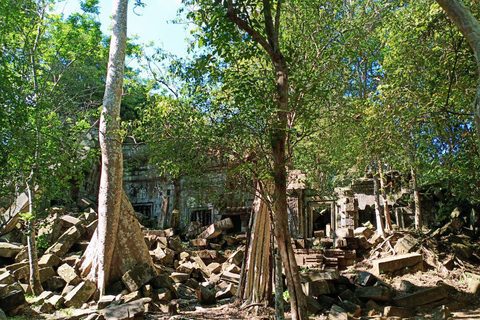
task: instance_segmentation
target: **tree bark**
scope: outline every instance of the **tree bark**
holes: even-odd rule
[[[376,225],[379,236],[384,237],[385,237],[384,228],[383,222],[381,214],[381,210],[379,200],[380,195],[379,188],[378,174],[376,172],[373,174],[374,190],[374,197],[375,207]]]
[[[479,146],[480,148],[480,24],[461,0],[436,0],[439,5],[441,6],[448,16],[455,24],[459,30],[464,36],[471,47],[474,53],[476,59],[479,79],[477,86],[476,94],[473,106],[474,121],[476,126],[477,138]]]
[[[412,180],[412,185],[414,196],[415,216],[414,214],[415,225],[415,229],[419,230],[422,226],[422,218],[421,201],[417,183],[417,175],[415,170],[413,166],[412,166],[411,170]]]
[[[244,270],[256,270],[253,272],[243,272],[239,291],[239,295],[244,301],[244,305],[255,304],[269,301],[271,297],[271,290],[269,290],[272,278],[271,257],[271,222],[268,204],[266,204],[263,194],[260,194],[262,188],[258,188],[257,195],[254,201],[254,212],[252,213],[251,220],[249,227],[249,237],[246,249],[246,257],[244,265]]]
[[[33,215],[34,209],[34,196],[32,192],[32,188],[28,180],[27,183],[27,191],[29,202],[29,211],[32,216],[28,219],[27,224],[28,231],[27,232],[27,248],[28,252],[30,273],[29,274],[29,283],[30,289],[32,294],[36,296],[40,295],[44,290],[41,284],[39,271],[36,238],[35,220]]]
[[[385,230],[390,231],[392,230],[392,225],[390,213],[387,200],[386,189],[385,182],[385,178],[381,161],[379,159],[378,161],[380,177],[380,183],[381,193],[384,205],[385,228]]]
[[[292,320],[301,320],[308,319],[306,299],[302,289],[297,265],[293,251],[288,225],[288,221],[286,192],[287,184],[286,156],[287,122],[289,92],[288,69],[286,61],[281,51],[279,39],[280,27],[280,17],[282,1],[277,2],[275,17],[273,17],[271,4],[270,0],[262,0],[266,37],[263,36],[249,24],[237,16],[233,2],[231,0],[227,2],[229,7],[227,17],[241,29],[249,34],[268,54],[273,65],[276,78],[276,95],[275,100],[277,107],[277,112],[270,126],[270,140],[273,158],[274,180],[274,233],[281,256],[286,275],[287,287],[290,295]]]

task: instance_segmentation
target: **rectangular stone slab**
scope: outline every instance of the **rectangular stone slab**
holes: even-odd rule
[[[398,306],[408,308],[416,307],[436,301],[440,300],[447,297],[447,290],[442,286],[438,286],[429,289],[412,294],[399,298],[394,299],[394,303]]]
[[[417,253],[412,253],[408,254],[400,255],[382,259],[374,260],[373,263],[373,273],[377,275],[385,273],[393,273],[397,271],[402,270],[406,268],[415,266],[423,261],[422,255]]]

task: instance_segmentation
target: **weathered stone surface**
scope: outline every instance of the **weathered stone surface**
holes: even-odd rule
[[[452,243],[451,246],[455,253],[457,255],[463,259],[468,259],[472,258],[473,254],[473,249],[469,246],[463,243]]]
[[[308,313],[311,314],[316,314],[322,310],[322,305],[314,298],[310,296],[308,296],[306,297]]]
[[[209,242],[208,241],[207,239],[200,238],[198,239],[194,239],[190,240],[190,245],[198,248],[205,248],[207,247]]]
[[[53,296],[53,292],[51,291],[43,291],[40,295],[31,300],[30,303],[33,305],[42,305],[44,302],[46,300]]]
[[[27,278],[29,276],[30,270],[28,265],[25,265],[13,271],[13,274],[16,280],[19,280]]]
[[[378,275],[383,274],[394,274],[398,272],[404,273],[410,270],[416,270],[413,268],[423,262],[422,255],[417,253],[411,253],[409,254],[399,255],[382,259],[378,259],[373,261],[373,273]]]
[[[407,293],[411,293],[415,292],[418,288],[417,286],[410,282],[406,280],[402,280],[399,287],[400,290],[405,292]]]
[[[340,276],[339,277],[339,273],[338,269],[326,269],[324,270],[310,270],[305,274],[302,276],[307,279],[305,280],[307,281],[328,280],[338,280]]]
[[[211,239],[215,238],[220,235],[223,231],[228,229],[233,228],[233,223],[231,219],[230,218],[226,218],[208,226],[198,237],[199,238],[207,239]]]
[[[196,264],[201,271],[205,278],[206,278],[210,277],[211,273],[209,269],[207,267],[204,261],[198,256],[193,256],[195,257],[191,257],[191,258]]]
[[[184,284],[182,284],[177,288],[177,292],[178,296],[180,299],[193,300],[197,300],[198,298],[196,291],[196,290]]]
[[[342,308],[339,306],[335,304],[330,308],[329,317],[328,315],[329,320],[348,320],[350,319],[347,312]]]
[[[207,267],[209,274],[215,273],[216,274],[220,273],[221,269],[222,269],[222,265],[221,264],[216,262],[211,262]]]
[[[339,302],[339,306],[346,311],[349,317],[359,317],[362,311],[361,306],[353,302],[346,300],[344,301]]]
[[[75,243],[75,242],[79,240],[81,236],[81,232],[79,230],[76,226],[73,226],[67,230],[53,245],[46,250],[45,254],[52,253],[59,257],[63,257]]]
[[[23,290],[15,290],[1,297],[0,302],[0,309],[1,309],[6,312],[13,310],[22,305],[26,304],[25,296]]]
[[[23,267],[28,266],[28,260],[25,260],[20,262],[11,264],[6,266],[5,269],[10,272],[12,273],[18,269],[19,269]]]
[[[200,284],[197,292],[198,294],[198,298],[200,302],[210,303],[214,303],[216,299],[216,292],[214,283],[210,283],[206,282],[208,283],[202,283]]]
[[[52,310],[60,308],[65,300],[65,299],[63,296],[59,295],[54,295],[50,297],[44,302],[44,305],[49,305],[51,306],[50,310]]]
[[[77,308],[81,307],[83,303],[87,302],[91,296],[92,296],[96,289],[95,284],[88,280],[86,280],[77,285],[74,289],[65,296],[65,301],[64,303],[66,307],[73,307]]]
[[[39,272],[40,282],[43,282],[51,278],[56,275],[55,271],[54,271],[53,267],[42,267],[44,268],[39,268]]]
[[[338,296],[341,300],[341,301],[345,301],[347,300],[352,302],[358,305],[362,305],[361,301],[359,300],[351,290],[347,289],[340,293]]]
[[[158,289],[165,288],[175,293],[176,291],[173,285],[172,280],[167,274],[160,274],[150,281],[151,286],[152,284],[153,289]]]
[[[139,291],[135,291],[123,296],[124,302],[127,303],[132,301],[137,300],[143,297],[141,292]]]
[[[98,311],[106,320],[121,320],[134,319],[144,314],[145,310],[145,304],[150,302],[152,300],[149,298],[142,298],[144,299],[136,300],[131,302],[116,306],[112,306]]]
[[[366,237],[362,235],[357,237],[358,241],[359,248],[365,250],[371,249],[372,245],[370,242],[369,243]]]
[[[115,295],[103,295],[99,300],[97,305],[97,309],[100,310],[105,308],[109,305],[114,301],[115,301],[116,297]]]
[[[58,266],[61,262],[61,259],[57,256],[54,254],[45,254],[40,258],[38,263],[40,267],[54,267]]]
[[[81,224],[81,220],[73,216],[69,215],[64,215],[59,218],[62,220],[63,224],[64,227],[69,228],[73,226],[77,226]]]
[[[335,230],[335,234],[337,238],[339,238],[343,239],[348,237],[352,237],[354,236],[354,232],[353,229],[347,228],[338,228]]]
[[[330,294],[330,287],[327,281],[325,280],[317,280],[310,282],[302,283],[302,287],[305,294],[305,295],[310,296],[315,296],[315,297],[326,294]]]
[[[383,302],[391,301],[394,294],[393,290],[389,287],[383,286],[371,286],[369,287],[358,287],[355,291],[355,295],[357,298],[366,299],[370,299],[376,301],[385,301]]]
[[[468,291],[473,294],[479,294],[480,292],[480,279],[476,277],[469,277],[471,278],[467,278]]]
[[[7,271],[0,274],[0,284],[11,284],[15,282],[15,279],[12,273],[8,271]]]
[[[189,277],[196,267],[196,264],[191,262],[186,262],[181,264],[176,268],[176,272],[179,273],[184,273],[189,275]]]
[[[373,232],[370,228],[366,227],[356,227],[358,228],[354,229],[354,236],[363,236],[367,239],[368,239],[372,236]]]
[[[169,289],[163,288],[158,289],[154,290],[153,296],[153,300],[156,301],[162,301],[164,302],[172,300],[173,296],[172,297],[172,293]]]
[[[398,254],[405,254],[411,252],[412,248],[413,250],[418,243],[418,242],[414,237],[408,234],[402,238],[398,240],[394,247],[395,252]]]
[[[28,253],[27,249],[22,249],[15,257],[15,262],[20,262],[24,260],[27,260],[28,258]]]
[[[23,291],[22,287],[19,282],[15,282],[11,284],[0,284],[0,297],[2,297],[14,291],[19,291],[17,290]]]
[[[235,246],[239,243],[238,242],[237,238],[233,237],[229,235],[224,235],[223,234],[222,239],[226,241],[227,246]]]
[[[232,263],[240,267],[241,267],[244,258],[244,254],[243,250],[237,250],[229,257],[228,262],[231,263]]]
[[[0,310],[0,320],[7,320],[7,317],[5,313],[1,308]]]
[[[76,274],[75,269],[71,266],[65,263],[58,267],[57,272],[60,277],[67,283],[69,284],[76,285],[81,282],[81,278]]]
[[[236,295],[237,289],[237,287],[233,284],[231,283],[227,285],[227,286],[216,293],[216,299],[222,299],[229,298]]]
[[[415,315],[415,310],[411,308],[406,308],[391,306],[386,306],[384,309],[383,315],[386,317],[395,317],[408,318]]]
[[[369,272],[363,271],[358,273],[357,280],[356,282],[360,285],[363,286],[372,286],[376,283],[378,279],[372,274]]]
[[[170,278],[176,283],[181,283],[186,281],[190,278],[190,274],[184,273],[173,272],[172,274],[171,272]]]
[[[128,271],[122,276],[122,280],[125,285],[130,292],[136,291],[142,286],[147,283],[151,280],[157,275],[151,266],[147,264],[139,264],[132,269]]]
[[[172,250],[168,248],[162,248],[159,244],[156,249],[152,251],[150,251],[151,256],[155,259],[153,260],[156,261],[163,265],[172,265],[174,261],[175,257],[175,252]]]
[[[421,291],[399,298],[394,299],[394,303],[398,306],[403,307],[410,308],[423,305],[429,303],[440,300],[447,297],[447,292],[443,286],[438,286],[425,290]]]
[[[168,245],[170,248],[171,249],[179,253],[184,251],[186,249],[184,249],[182,244],[180,240],[173,238],[172,240],[172,238],[168,240]]]
[[[76,262],[80,257],[80,255],[76,253],[68,253],[64,258],[63,256],[62,262],[67,264],[73,267],[75,267],[74,266]]]
[[[66,284],[63,289],[61,293],[62,296],[64,297],[68,294],[73,290],[75,289],[75,286],[74,285]]]
[[[224,281],[238,285],[240,280],[240,276],[239,274],[226,271],[224,271],[221,276],[220,278],[223,282]]]
[[[51,291],[55,291],[65,286],[67,284],[66,283],[61,277],[57,276],[53,276],[42,283],[42,287],[43,286],[45,290]]]

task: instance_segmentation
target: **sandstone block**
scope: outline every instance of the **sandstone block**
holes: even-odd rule
[[[394,294],[393,290],[391,288],[384,286],[372,286],[368,287],[358,287],[355,291],[355,295],[357,298],[366,299],[366,300],[370,299],[376,301],[382,301],[384,302],[391,301]]]
[[[360,285],[363,286],[372,286],[376,283],[378,279],[372,274],[368,272],[364,271],[358,273],[357,280],[356,282]]]
[[[61,277],[57,276],[53,276],[42,283],[42,287],[43,286],[45,290],[52,291],[56,291],[66,285],[66,283]]]
[[[40,282],[43,282],[55,276],[56,274],[53,268],[54,267],[47,267],[39,268],[39,272]]]
[[[308,296],[306,297],[307,303],[307,307],[309,314],[316,314],[322,310],[322,306],[321,305],[317,300],[310,296]]]
[[[124,302],[127,303],[132,301],[137,300],[142,298],[142,293],[139,291],[135,291],[123,296]]]
[[[153,300],[155,301],[159,301],[166,302],[172,300],[173,296],[172,297],[172,293],[169,289],[163,288],[158,289],[154,290],[153,296]]]
[[[235,296],[237,291],[237,287],[234,284],[230,283],[224,288],[217,292],[215,296],[217,300],[218,299],[224,299],[229,298]]]
[[[398,240],[394,247],[395,252],[397,252],[397,254],[405,254],[410,252],[418,243],[418,242],[414,237],[410,235],[407,235],[402,238]]]
[[[0,297],[2,297],[14,291],[19,291],[17,290],[23,291],[23,290],[19,282],[15,282],[11,284],[0,284]]]
[[[318,280],[314,281],[305,283],[302,283],[303,290],[305,294],[305,295],[318,297],[318,296],[326,294],[330,294],[330,287],[327,281],[325,280]]]
[[[71,266],[65,263],[58,267],[57,272],[60,277],[67,283],[69,284],[76,285],[81,282],[81,278],[76,274],[75,269]]]
[[[6,312],[13,310],[22,305],[26,304],[25,296],[23,290],[14,290],[0,298],[0,309]]]
[[[414,293],[400,298],[394,299],[394,303],[398,306],[407,308],[411,308],[419,306],[440,300],[447,297],[447,292],[443,286],[438,286],[432,288]]]
[[[180,299],[193,300],[197,300],[198,298],[196,291],[196,290],[190,287],[183,284],[177,288],[177,292],[178,296]]]
[[[18,254],[24,249],[23,245],[11,243],[4,242],[0,242],[0,257],[11,258],[13,258]]]
[[[329,317],[328,315],[329,320],[348,320],[350,319],[347,312],[342,308],[339,306],[335,304],[330,308]]]
[[[157,275],[151,266],[147,264],[141,264],[136,266],[131,270],[127,271],[122,277],[122,281],[130,292],[136,291],[142,286],[147,283],[151,280]]]
[[[121,320],[134,319],[139,317],[143,315],[145,311],[145,304],[152,300],[148,298],[142,298],[144,299],[136,300],[131,302],[116,306],[112,306],[101,310],[98,312],[103,316],[105,320]]]
[[[97,309],[100,310],[105,308],[113,302],[115,301],[116,297],[115,295],[103,295],[99,300],[97,305]]]
[[[54,267],[58,266],[61,262],[61,259],[57,256],[54,254],[45,254],[39,259],[39,263],[38,261],[40,267]]]
[[[346,300],[344,301],[339,302],[339,306],[346,311],[348,316],[351,317],[359,317],[362,311],[361,306],[353,302]]]
[[[423,262],[422,255],[417,253],[411,253],[409,254],[399,255],[382,259],[378,259],[373,261],[373,273],[378,275],[383,274],[393,274],[399,272],[405,272],[411,270],[416,270],[413,268]]]
[[[0,274],[0,284],[11,284],[15,282],[15,278],[11,272],[7,271]]]
[[[392,306],[386,306],[384,309],[383,315],[386,317],[394,317],[407,318],[411,317],[415,315],[415,310],[411,308],[404,308]]]
[[[45,254],[52,253],[59,257],[63,257],[75,243],[79,240],[81,236],[81,231],[75,226],[70,227],[53,245],[46,250]]]
[[[30,303],[33,305],[39,304],[40,305],[44,304],[44,301],[48,299],[53,296],[53,292],[51,291],[43,291],[40,295],[31,300]]]
[[[77,285],[74,289],[65,296],[65,301],[64,303],[66,307],[70,307],[81,308],[82,304],[88,301],[93,294],[95,292],[96,288],[95,284],[90,281],[86,280]]]
[[[171,272],[170,278],[176,283],[181,283],[186,281],[190,278],[190,274],[174,272],[172,274]]]
[[[208,226],[198,237],[199,238],[207,239],[211,239],[215,238],[220,235],[223,231],[228,229],[233,228],[233,223],[231,219],[230,218],[226,218]]]
[[[208,240],[206,239],[200,238],[198,239],[194,239],[190,240],[190,245],[196,247],[206,248],[208,245]]]

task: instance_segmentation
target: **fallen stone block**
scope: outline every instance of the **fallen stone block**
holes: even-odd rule
[[[69,215],[64,215],[60,217],[60,220],[62,220],[63,227],[69,228],[73,226],[79,226],[82,222],[81,220],[73,216]]]
[[[80,257],[80,255],[76,253],[69,253],[63,257],[62,262],[67,264],[73,267],[74,267],[76,262],[77,262]]]
[[[176,292],[172,282],[172,279],[166,274],[161,274],[159,275],[158,275],[149,282],[152,285],[153,289],[158,289],[165,288],[171,291],[174,293]]]
[[[236,295],[237,289],[237,288],[234,284],[230,283],[224,288],[218,291],[215,296],[217,300],[218,299],[223,299],[230,298]]]
[[[53,268],[54,267],[42,267],[44,268],[39,268],[39,274],[40,282],[43,282],[55,276],[56,274]]]
[[[15,282],[11,284],[0,284],[0,297],[2,297],[14,291],[19,291],[17,290],[24,291],[22,287],[19,282]]]
[[[172,297],[172,293],[169,289],[163,288],[158,289],[154,290],[153,296],[153,300],[155,301],[159,301],[166,302],[172,300],[173,296]]]
[[[231,219],[230,218],[226,218],[208,226],[197,238],[210,239],[216,238],[218,236],[225,230],[232,228],[233,228],[233,223]]]
[[[15,262],[20,262],[24,260],[28,260],[28,253],[27,249],[22,249],[15,257]]]
[[[362,308],[357,304],[353,302],[347,300],[339,302],[339,306],[346,311],[349,317],[359,317],[362,311]]]
[[[325,230],[317,230],[315,231],[314,232],[314,237],[319,238],[324,238],[325,236]]]
[[[407,235],[402,238],[400,238],[397,242],[394,247],[395,252],[398,254],[405,254],[411,252],[415,247],[418,243],[418,241],[412,236],[407,234]]]
[[[40,305],[44,304],[44,301],[48,299],[54,295],[52,291],[43,291],[40,295],[31,300],[30,303],[33,305]]]
[[[307,296],[306,299],[307,303],[307,307],[309,314],[316,314],[320,312],[323,309],[321,304],[314,298],[310,296]]]
[[[321,295],[328,294],[330,294],[330,287],[327,281],[325,280],[317,280],[310,282],[302,283],[302,287],[304,292],[306,296],[313,296],[317,297]]]
[[[190,245],[199,248],[205,248],[207,247],[209,243],[207,239],[200,238],[198,239],[194,239],[190,240]]]
[[[354,230],[349,228],[338,228],[335,230],[335,234],[337,238],[341,238],[341,239],[349,237],[353,237],[354,235]]]
[[[331,307],[328,317],[329,320],[348,320],[350,319],[347,312],[344,309],[339,306],[335,304]]]
[[[347,300],[352,302],[358,305],[362,305],[362,303],[355,295],[350,289],[346,289],[337,296],[342,300],[340,301],[345,301]]]
[[[363,286],[372,286],[376,283],[378,279],[372,274],[369,272],[363,271],[358,273],[357,280],[356,282],[360,285]]]
[[[363,236],[367,239],[368,239],[373,235],[373,231],[370,228],[366,227],[356,227],[358,228],[354,229],[354,236]]]
[[[26,304],[25,296],[23,290],[15,290],[1,297],[0,302],[0,309],[8,313],[8,312],[17,308],[22,305]]]
[[[30,269],[28,265],[25,265],[13,271],[13,274],[16,280],[26,279],[29,275],[30,271]]]
[[[168,241],[168,245],[170,248],[171,249],[179,253],[183,252],[186,249],[184,249],[182,244],[180,240],[176,239],[169,239]]]
[[[387,306],[384,308],[383,315],[386,317],[394,317],[407,318],[411,317],[415,315],[415,310],[411,308],[406,308],[391,306]]]
[[[9,258],[16,258],[14,257],[21,252],[24,248],[24,246],[20,244],[11,243],[7,242],[0,242],[0,257]]]
[[[190,278],[190,274],[184,273],[183,273],[174,272],[170,274],[170,278],[176,283],[181,283],[186,281]]]
[[[61,277],[57,276],[53,276],[42,283],[42,285],[45,290],[52,291],[57,291],[58,289],[63,288],[66,284],[66,283]]]
[[[301,275],[304,279],[305,277],[305,282],[311,282],[319,280],[338,280],[340,276],[339,273],[338,269],[326,269],[324,270],[310,270],[306,273]]]
[[[77,285],[74,289],[65,296],[65,300],[64,304],[66,307],[70,307],[81,308],[82,304],[88,301],[93,294],[95,292],[96,288],[95,284],[88,280],[86,280]]]
[[[191,262],[181,263],[176,269],[177,274],[178,273],[182,273],[187,274],[190,276],[192,273],[196,268],[196,264]]]
[[[53,253],[59,257],[63,257],[70,249],[81,237],[81,231],[75,226],[70,227],[54,244],[45,251],[46,254]]]
[[[125,303],[127,303],[136,300],[141,299],[143,296],[141,292],[139,291],[133,291],[135,292],[131,292],[128,294],[123,296],[123,299]]]
[[[181,284],[177,289],[177,293],[179,298],[181,299],[190,300],[196,300],[199,298],[195,289],[188,286],[184,284]]]
[[[394,295],[394,291],[389,287],[383,286],[372,286],[368,287],[358,287],[355,291],[355,296],[358,298],[362,299],[386,302],[391,301]]]
[[[122,281],[130,292],[136,291],[142,286],[147,283],[154,278],[156,274],[153,268],[149,265],[145,263],[146,264],[140,264],[136,266],[132,269],[126,272],[122,277]]]
[[[244,254],[243,250],[237,250],[229,257],[227,261],[240,267],[241,267],[244,258]]]
[[[211,273],[209,269],[207,267],[204,261],[198,256],[193,256],[195,257],[191,257],[191,258],[196,264],[204,276],[206,278],[210,277]]]
[[[49,313],[57,309],[61,308],[62,305],[65,300],[63,296],[59,295],[52,295],[41,305],[40,310],[43,313]]]
[[[214,303],[216,299],[216,292],[215,287],[213,283],[207,283],[209,282],[200,284],[197,292],[198,296],[198,300],[201,302],[210,303]]]
[[[15,282],[15,278],[11,272],[7,271],[0,274],[0,284],[11,284]]]
[[[368,241],[366,237],[364,236],[359,236],[357,237],[358,241],[358,244],[360,249],[367,250],[371,248],[372,246]]]
[[[61,259],[57,256],[54,254],[45,254],[40,258],[38,263],[40,267],[54,267],[58,266],[61,262]]]
[[[76,285],[81,282],[81,278],[76,274],[75,269],[71,266],[65,263],[58,267],[57,272],[57,273],[65,282],[69,284]]]
[[[408,254],[390,257],[382,259],[378,259],[373,261],[373,273],[377,275],[384,274],[393,274],[410,272],[414,271],[418,271],[417,267],[423,263],[423,259],[421,254],[415,253]]]
[[[224,271],[221,276],[220,279],[220,280],[238,285],[240,280],[240,275],[238,274],[226,271]]]
[[[111,306],[105,309],[99,310],[99,314],[103,315],[105,320],[122,320],[135,319],[135,318],[143,315],[145,311],[145,304],[150,302],[152,300],[149,298],[143,298],[143,299],[132,301],[131,302],[115,306]]]
[[[401,307],[410,308],[416,307],[436,301],[447,297],[448,295],[446,289],[442,286],[438,286],[432,288],[414,293],[403,297],[397,298],[393,300],[396,305]]]
[[[215,273],[216,274],[220,273],[221,269],[222,271],[222,266],[221,264],[216,262],[211,262],[207,267],[209,274]]]
[[[117,299],[115,295],[103,295],[99,300],[97,305],[97,309],[100,310],[105,308]]]

